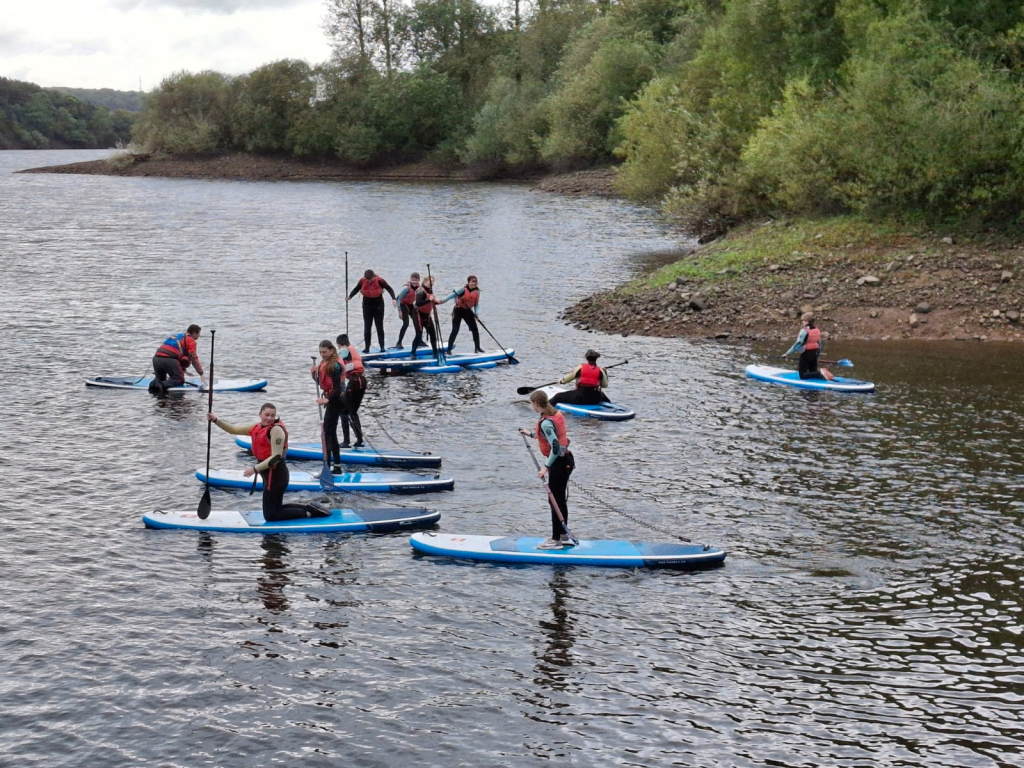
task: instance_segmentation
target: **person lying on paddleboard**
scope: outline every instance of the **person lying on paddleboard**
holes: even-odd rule
[[[438,304],[442,304],[454,299],[455,303],[452,314],[452,327],[449,338],[448,345],[449,354],[454,348],[456,339],[460,330],[461,324],[464,320],[474,339],[474,353],[480,353],[484,351],[481,347],[478,327],[476,320],[479,309],[479,290],[477,277],[470,274],[465,285],[456,289]]]
[[[174,387],[179,387],[185,384],[185,371],[190,364],[197,370],[205,386],[206,378],[197,351],[196,341],[201,334],[201,327],[196,324],[190,324],[186,332],[170,336],[162,343],[155,353],[152,361],[155,377],[149,391],[160,393]]]
[[[241,426],[222,421],[213,413],[207,413],[207,419],[229,434],[240,435],[248,434],[252,440],[252,452],[258,464],[246,468],[243,473],[245,477],[252,477],[258,472],[263,482],[262,506],[264,519],[269,522],[309,517],[330,516],[330,511],[313,504],[283,504],[283,497],[289,483],[290,475],[285,459],[288,441],[287,430],[277,416],[276,406],[265,402],[260,409],[258,423]]]
[[[322,340],[319,345],[320,363],[313,365],[310,369],[322,393],[316,402],[325,406],[323,423],[326,447],[328,453],[327,460],[333,462],[332,472],[338,474],[342,473],[339,441],[337,431],[339,420],[344,419],[344,370],[336,348],[330,340]],[[344,442],[348,443],[347,433]]]
[[[363,362],[357,350],[351,345],[347,333],[337,336],[338,354],[343,366],[344,380],[343,408],[342,413],[343,442],[342,447],[348,448],[350,439],[350,425],[355,434],[356,440],[353,447],[360,447],[364,445],[362,428],[358,413],[366,388]]]
[[[549,498],[552,534],[550,538],[538,545],[536,549],[556,549],[572,545],[566,526],[568,522],[567,489],[569,477],[575,466],[574,457],[568,449],[570,441],[567,436],[565,416],[552,406],[544,392],[537,390],[530,395],[531,408],[540,416],[532,432],[521,428],[519,433],[537,439],[539,450],[546,459],[537,475],[543,480],[547,475],[547,483],[553,498]]]
[[[385,351],[384,321],[385,305],[382,292],[387,291],[394,301],[396,296],[391,286],[371,269],[367,269],[348,296],[346,302],[350,301],[357,293],[363,293],[362,308],[364,324],[364,346],[363,353],[369,353],[371,341],[371,327],[375,324],[381,352]]]
[[[397,349],[403,349],[403,340],[410,322],[415,323],[414,315],[416,294],[420,285],[420,276],[419,272],[412,272],[408,281],[399,292],[393,302],[402,321],[402,325],[396,346]]]
[[[549,401],[554,405],[560,403],[582,405],[593,405],[610,401],[601,389],[608,386],[608,376],[605,370],[597,366],[597,360],[601,355],[592,349],[585,353],[585,363],[578,366],[560,380],[560,384],[568,384],[576,381],[576,389],[555,394]]]
[[[437,300],[433,292],[433,279],[428,276],[422,283],[416,294],[415,303],[415,310],[416,332],[412,347],[412,359],[415,359],[417,349],[424,344],[422,333],[425,328],[430,340],[430,344],[435,356],[437,356],[438,346],[437,332],[432,315],[435,306],[441,302]]]
[[[830,381],[835,378],[827,369],[818,367],[818,360],[821,347],[821,331],[815,325],[815,317],[813,313],[807,312],[802,315],[802,327],[795,344],[783,355],[787,357],[794,352],[799,352],[798,371],[800,379],[825,379]]]

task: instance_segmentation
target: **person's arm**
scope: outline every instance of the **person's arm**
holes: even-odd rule
[[[199,359],[196,341],[190,336],[186,335],[185,340],[187,354],[193,366],[201,377],[204,376],[204,371]]]
[[[798,353],[803,351],[807,336],[807,328],[802,328],[795,343],[783,356],[788,356],[794,352]]]
[[[405,284],[400,290],[394,300],[396,306],[402,301],[409,291],[409,286]]]
[[[601,370],[599,384],[601,388],[608,388],[608,376],[606,371],[603,367]]]
[[[379,282],[381,286],[391,297],[394,301],[396,299],[396,295],[391,286],[382,278],[380,278]]]
[[[350,299],[352,298],[359,292],[363,282],[363,278],[360,278],[355,285],[349,294],[347,298]]]
[[[271,428],[269,433],[269,437],[271,445],[271,456],[266,460],[255,465],[254,469],[258,472],[266,470],[273,466],[282,462],[284,457],[285,433],[281,426],[276,425]]]
[[[567,384],[571,383],[580,376],[582,365],[579,365],[571,372],[562,378],[559,382],[561,384]]]
[[[462,295],[461,291],[465,292],[463,288],[454,290],[447,296],[438,303],[442,304],[457,297]]]
[[[238,425],[234,425],[218,418],[213,423],[225,432],[236,435],[248,435],[252,429],[257,424],[251,424],[243,426]]]
[[[542,432],[549,442],[551,449],[544,466],[549,468],[554,464],[558,457],[560,450],[560,445],[557,439],[557,433],[552,420],[548,418],[543,418],[540,424]]]
[[[332,389],[328,399],[336,404],[340,404],[342,400],[342,396],[344,388],[342,370],[342,365],[336,362],[330,373],[332,385]]]

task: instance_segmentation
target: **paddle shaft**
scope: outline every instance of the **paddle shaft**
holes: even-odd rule
[[[538,389],[549,386],[561,383],[561,380],[557,380],[533,387],[525,386],[517,388],[517,394],[525,395],[529,394]],[[628,364],[628,359],[620,362],[603,367],[603,370],[606,370],[623,365]]]
[[[432,311],[436,332],[436,351],[435,358],[439,366],[445,364],[444,359],[444,355],[442,351],[442,343],[441,339],[442,335],[441,327],[437,310],[437,305],[435,301],[432,306]],[[435,287],[433,283],[429,262],[427,265],[428,277],[431,283],[431,295],[434,296]]]
[[[320,478],[321,485],[324,490],[328,490],[333,489],[333,474],[330,470],[330,459],[327,445],[323,409],[319,401],[322,392],[316,371],[312,375],[316,387],[318,411],[321,435],[321,446],[324,458]],[[317,360],[315,356],[310,356],[315,364]]]
[[[197,513],[200,519],[208,519],[212,505],[210,493],[209,477],[212,434],[212,422],[208,420],[207,424],[208,428],[206,458],[206,478],[204,494],[199,503]],[[216,330],[211,330],[211,353],[209,371],[208,413],[212,413],[214,390],[214,364],[215,336]]]
[[[539,478],[542,484],[546,489],[552,509],[554,510],[559,521],[566,533],[574,544],[578,544],[579,540],[570,530],[560,508],[548,483],[543,478]],[[541,470],[539,463],[525,434],[521,434],[525,444],[538,472]]]
[[[346,310],[346,335],[349,335],[349,304],[348,300],[349,290],[349,273],[348,256],[347,251],[344,252],[345,266],[345,290],[346,300],[345,304]]]
[[[520,363],[512,355],[505,351],[505,348],[490,331],[480,317],[475,317],[476,321],[481,325],[488,334],[505,354],[509,361],[509,363],[514,365]]]
[[[854,367],[852,362],[848,359],[844,358],[839,360],[827,360],[819,358],[817,362],[821,363],[837,365],[844,367]],[[787,356],[778,356],[774,359],[787,360],[792,360]]]

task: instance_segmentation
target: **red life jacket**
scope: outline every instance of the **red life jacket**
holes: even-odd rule
[[[363,278],[360,279],[360,291],[365,298],[377,298],[382,295],[383,290],[379,276],[375,275],[370,281]]]
[[[804,346],[804,350],[819,350],[820,348],[821,331],[817,328],[809,328],[807,330],[807,337]]]
[[[478,302],[479,298],[479,289],[470,291],[468,284],[464,287],[464,291],[461,296],[457,296],[455,300],[455,305],[457,308],[470,309],[470,310],[474,308]]]
[[[561,412],[557,412],[551,416],[543,416],[537,423],[535,430],[537,437],[540,450],[544,457],[549,457],[551,450],[551,446],[543,432],[541,427],[543,420],[550,420],[555,428],[556,433],[556,437],[561,448],[561,456],[567,450],[570,441],[567,436],[565,420],[564,416]]]
[[[407,292],[402,297],[400,303],[403,305],[413,305],[415,302],[416,293],[420,286],[413,287],[410,283],[406,283]]]
[[[602,369],[598,366],[586,363],[581,366],[580,374],[578,380],[577,387],[599,388],[601,379]]]
[[[427,299],[422,305],[417,306],[417,310],[425,317],[429,317],[431,315],[435,301],[435,297],[432,292],[426,292]]]
[[[364,368],[360,353],[356,350],[355,346],[347,346],[350,356],[349,362],[354,366],[351,370],[346,370],[346,375],[364,374]]]
[[[181,364],[185,367],[190,363],[190,358],[187,352],[186,342],[184,340],[187,334],[181,333],[169,337],[162,343],[156,352],[154,356],[178,359]]]
[[[279,426],[285,433],[285,442],[283,454],[286,455],[288,446],[288,436],[286,428],[280,420],[276,420],[270,427],[265,427],[261,424],[257,424],[250,430],[249,434],[252,440],[252,452],[258,463],[268,459],[272,454],[272,449],[269,434],[271,430],[274,426]]]
[[[328,371],[328,365],[327,361],[322,361],[318,367],[318,383],[325,397],[329,397],[333,389],[333,382],[332,377]]]

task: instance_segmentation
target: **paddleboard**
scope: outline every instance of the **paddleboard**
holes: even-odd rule
[[[418,493],[447,491],[454,489],[454,479],[436,474],[431,477],[408,472],[357,472],[333,474],[335,491],[353,491],[413,494]],[[219,488],[252,489],[253,478],[244,476],[242,470],[214,470],[209,473],[209,485]],[[286,491],[323,491],[318,475],[289,468],[290,481]],[[205,469],[198,469],[194,476],[202,483],[207,481]],[[256,474],[256,489],[263,490],[262,478]]]
[[[411,546],[419,553],[480,561],[518,564],[577,565],[628,568],[648,567],[653,568],[694,569],[718,566],[724,562],[726,554],[723,550],[701,545],[581,539],[578,545],[555,550],[541,550],[536,547],[544,538],[531,537],[464,535],[427,532],[414,534],[410,539]]]
[[[566,403],[556,403],[555,406],[558,410],[578,416],[610,421],[622,421],[635,418],[635,412],[624,406],[609,402],[591,405],[581,405]],[[550,398],[560,392],[572,390],[568,387],[556,385],[540,388]]]
[[[875,387],[874,383],[843,377],[837,376],[831,381],[823,379],[800,379],[797,371],[770,366],[756,365],[750,365],[745,368],[747,376],[759,380],[805,389],[858,393],[869,393],[874,391]]]
[[[411,357],[411,351],[410,347],[397,348],[392,347],[382,351],[361,354],[361,359],[364,361],[398,358],[406,358]],[[433,358],[434,354],[432,350],[429,346],[417,348],[417,358]],[[449,349],[447,345],[444,345],[442,352],[447,353]]]
[[[306,533],[361,532],[383,533],[432,526],[440,519],[440,512],[423,508],[394,508],[390,509],[334,509],[329,517],[305,518],[275,522],[266,522],[260,510],[244,511],[213,509],[207,519],[200,520],[195,510],[158,510],[142,515],[145,527],[157,529],[181,529],[207,531],[264,533]]]
[[[343,448],[340,453],[342,463],[376,465],[411,468],[415,467],[430,468],[440,467],[442,460],[440,456],[398,449],[379,450],[368,446],[357,448]],[[324,458],[321,443],[289,443],[287,458],[298,460],[312,460],[322,462]],[[235,437],[235,443],[251,453],[251,438],[247,435]]]
[[[514,348],[481,353],[444,355],[443,360],[444,366],[456,366],[461,367],[478,363],[494,362],[498,363],[507,362],[510,356],[514,357]],[[367,367],[397,371],[407,370],[413,371],[437,364],[432,354],[430,357],[413,359],[409,357],[374,360],[365,363]]]
[[[86,379],[86,386],[113,389],[128,389],[148,391],[149,384],[153,381],[154,377],[150,375],[141,377],[124,376],[120,377],[112,376],[98,377]],[[215,379],[213,383],[214,392],[245,391],[259,391],[265,389],[268,383],[267,379]],[[168,389],[168,392],[209,391],[201,387],[201,380],[197,377],[186,378],[185,385]]]

